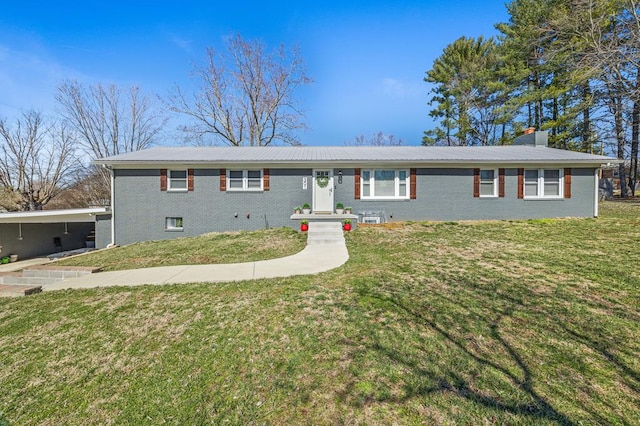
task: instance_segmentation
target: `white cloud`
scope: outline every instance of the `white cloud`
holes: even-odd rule
[[[391,78],[384,78],[381,83],[382,85],[382,90],[384,94],[389,96],[396,97],[404,97],[406,93],[405,87],[401,81]]]
[[[424,83],[420,82],[407,82],[397,79],[387,77],[389,78],[383,78],[379,83],[379,91],[384,95],[391,98],[398,99],[416,98],[424,95]]]
[[[190,54],[193,52],[192,45],[192,40],[189,40],[172,33],[171,33],[169,37],[171,43],[173,44],[185,52]]]

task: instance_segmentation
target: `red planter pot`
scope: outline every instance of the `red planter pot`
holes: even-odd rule
[[[300,225],[300,229],[303,233],[304,232],[308,231],[308,224],[302,224]]]
[[[351,224],[343,224],[343,230],[348,231],[352,230],[351,229]]]

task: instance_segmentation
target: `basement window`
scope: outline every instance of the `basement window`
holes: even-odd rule
[[[183,231],[183,218],[181,217],[167,217],[166,219],[165,226],[165,230],[168,231]]]

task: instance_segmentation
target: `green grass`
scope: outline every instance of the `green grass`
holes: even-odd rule
[[[376,228],[361,228],[346,235],[351,258],[342,268],[319,275],[234,283],[62,291],[0,301],[0,411],[11,424],[440,424],[637,424],[640,414],[640,204],[604,203],[599,219],[458,223],[415,223]]]
[[[289,228],[276,228],[267,230],[248,232],[248,231],[206,234],[195,238],[186,238],[138,243],[92,253],[59,261],[55,265],[76,266],[100,266],[106,271],[177,265],[202,264],[213,264],[256,261],[282,257],[294,254],[302,250],[306,243],[306,235]]]

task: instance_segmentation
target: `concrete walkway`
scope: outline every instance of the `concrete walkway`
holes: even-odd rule
[[[5,264],[0,264],[0,273],[11,272],[18,271],[26,268],[31,266],[47,264],[53,262],[46,257],[36,257],[38,258],[33,258],[25,260],[19,260],[16,262]]]
[[[315,274],[333,269],[345,264],[349,257],[346,246],[343,239],[341,243],[313,244],[309,240],[307,246],[300,252],[294,255],[277,259],[253,262],[228,264],[189,265],[158,267],[108,272],[101,272],[42,286],[42,291],[50,291],[54,290],[116,286],[127,286],[172,284],[202,282],[223,282],[267,278],[285,277],[298,275]]]

